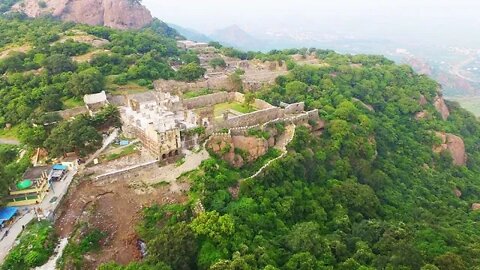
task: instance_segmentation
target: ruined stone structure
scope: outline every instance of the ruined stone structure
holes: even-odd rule
[[[315,128],[324,127],[317,110],[305,112],[305,106],[303,102],[291,104],[282,103],[282,107],[276,107],[262,100],[256,99],[253,104],[257,111],[245,114],[230,110],[226,110],[222,119],[215,119],[214,112],[215,105],[230,102],[237,102],[242,103],[246,100],[242,93],[234,92],[220,92],[184,100],[167,92],[156,91],[141,94],[126,96],[125,101],[126,106],[121,109],[124,132],[128,135],[138,138],[143,144],[148,149],[161,161],[168,161],[182,154],[182,149],[190,149],[197,145],[199,140],[199,134],[194,131],[201,127],[205,128],[206,136],[213,134],[210,139],[221,137],[224,144],[239,148],[248,152],[252,156],[257,157],[262,155],[276,142],[269,140],[257,141],[248,140],[248,129],[255,128],[266,130],[266,125],[284,121],[296,124],[310,124],[315,121]],[[232,161],[236,159],[238,165],[251,160],[239,159],[239,154],[230,154]],[[266,146],[264,147],[251,147],[257,149],[253,152],[248,149],[243,149],[237,145],[243,146],[247,145]],[[225,129],[229,130],[227,134],[215,132]],[[244,144],[245,139],[249,142]]]
[[[84,102],[87,109],[92,116],[99,112],[103,107],[108,105],[109,104],[105,91],[102,91],[102,92],[94,94],[86,95],[84,97]]]
[[[173,96],[168,93],[157,92],[159,93],[150,93],[146,94],[127,96],[127,107],[122,108],[121,113],[124,126],[124,133],[139,138],[143,145],[162,161],[171,159],[180,155],[182,151],[182,144],[180,131],[190,129],[197,126],[197,120],[196,115],[192,112],[187,110],[183,110],[183,105],[181,99],[177,96]]]

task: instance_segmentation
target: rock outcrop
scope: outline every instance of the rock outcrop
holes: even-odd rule
[[[423,106],[429,103],[428,102],[428,101],[424,95],[420,95],[419,104],[419,105]]]
[[[450,114],[450,112],[447,105],[446,105],[445,101],[441,95],[437,95],[434,100],[434,105],[436,109],[441,115],[443,120],[447,120]]]
[[[466,154],[464,141],[459,137],[453,134],[436,132],[437,137],[441,138],[441,145],[434,147],[434,152],[439,153],[444,151],[448,151],[452,156],[454,165],[461,166],[466,165],[467,160],[467,156]]]
[[[453,191],[456,197],[459,198],[462,196],[462,193],[460,189],[456,188],[453,190]]]
[[[415,119],[418,120],[419,120],[427,118],[428,114],[429,113],[425,110],[422,111],[417,113],[416,112]]]
[[[51,15],[66,21],[70,21],[78,23],[83,23],[91,25],[102,25],[119,29],[137,29],[145,26],[150,23],[153,19],[149,11],[136,0],[46,0],[42,1],[34,0],[24,0],[15,5],[11,10],[23,12],[30,17],[36,17],[44,15]]]
[[[473,211],[479,211],[480,209],[480,203],[473,203],[471,208],[472,208]]]
[[[207,145],[207,148],[211,150],[234,167],[239,168],[243,166],[247,163],[253,162],[262,156],[266,154],[269,148],[269,141],[265,139],[251,136],[237,136],[223,135],[221,136],[214,136]]]

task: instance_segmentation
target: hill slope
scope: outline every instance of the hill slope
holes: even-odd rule
[[[47,15],[51,15],[59,18],[65,21],[69,21],[94,25],[101,25],[121,29],[139,29],[151,23],[153,19],[149,11],[137,1],[133,0],[49,0],[42,1],[33,0],[23,0],[14,5],[12,10],[24,13],[30,17],[37,17]]]
[[[153,268],[168,265],[175,269],[389,269],[473,269],[480,264],[480,236],[478,228],[480,213],[474,203],[480,201],[480,123],[470,113],[449,102],[450,115],[445,121],[438,109],[438,84],[427,77],[415,74],[410,67],[397,65],[383,57],[362,55],[350,56],[337,54],[330,51],[317,51],[317,56],[323,64],[315,66],[294,65],[288,75],[278,78],[276,85],[263,91],[259,96],[273,103],[304,101],[308,108],[317,108],[327,124],[323,134],[310,132],[308,125],[298,127],[286,157],[274,163],[260,176],[254,179],[241,180],[240,171],[231,168],[219,159],[213,158],[203,163],[200,169],[188,175],[191,185],[191,198],[199,198],[206,210],[202,214],[195,202],[180,206],[147,209],[139,232],[143,239],[148,239],[149,256],[145,264]],[[466,166],[455,162],[438,134],[446,131],[459,144],[465,143],[468,159]],[[111,265],[103,269],[127,269]]]

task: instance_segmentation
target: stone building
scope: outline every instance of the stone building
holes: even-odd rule
[[[191,129],[197,127],[197,116],[190,110],[184,110],[182,100],[177,96],[161,92],[151,92],[144,94],[127,96],[127,106],[121,109],[124,133],[128,136],[137,137],[147,149],[155,155],[159,160],[164,161],[170,160],[179,156],[182,154],[182,144],[181,131]]]
[[[84,101],[85,105],[89,112],[92,116],[99,111],[105,106],[109,104],[105,91],[102,91],[102,92],[94,94],[86,95],[84,97]]]

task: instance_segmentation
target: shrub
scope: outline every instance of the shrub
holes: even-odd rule
[[[56,244],[57,238],[54,232],[54,229],[51,223],[47,221],[42,221],[29,224],[20,236],[19,244],[12,249],[6,258],[1,269],[6,269],[25,270],[39,266],[40,266],[47,262],[49,258],[53,253]]]

